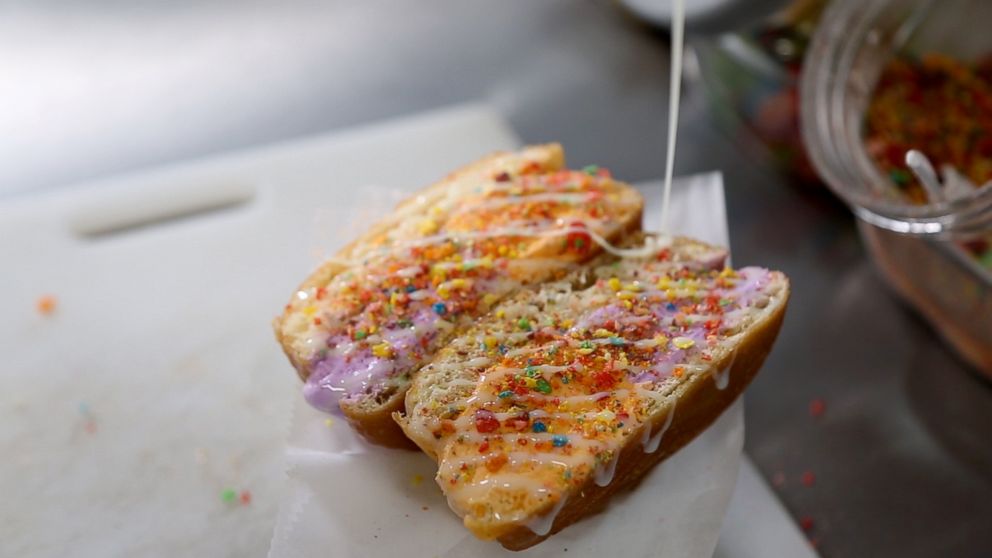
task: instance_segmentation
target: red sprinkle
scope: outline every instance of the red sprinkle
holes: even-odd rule
[[[800,520],[800,526],[804,531],[808,531],[812,530],[814,526],[814,522],[812,518],[808,516],[803,516]]]
[[[809,406],[809,412],[811,416],[815,418],[820,416],[824,413],[825,409],[825,404],[822,399],[817,398],[810,401]]]
[[[815,482],[815,475],[810,471],[804,471],[801,476],[801,481],[803,485],[808,486],[812,486]]]
[[[500,425],[499,421],[492,412],[484,409],[481,409],[476,412],[475,421],[477,431],[481,433],[490,433],[496,431]]]
[[[485,442],[484,440],[480,446],[479,445],[478,451],[480,454],[484,453],[488,451],[490,446],[490,445],[487,439]]]
[[[239,498],[242,505],[250,505],[252,498],[251,492],[247,490],[243,490],[240,494]]]

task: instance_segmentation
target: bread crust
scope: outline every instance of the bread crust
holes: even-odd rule
[[[604,487],[597,486],[591,477],[583,486],[572,493],[553,521],[550,531],[544,535],[538,535],[525,525],[515,525],[504,531],[490,533],[506,549],[518,551],[531,547],[585,517],[603,509],[611,496],[636,485],[657,464],[687,444],[712,424],[741,394],[757,373],[771,349],[783,322],[788,301],[788,281],[782,276],[785,288],[780,304],[749,327],[738,349],[715,362],[710,372],[694,376],[676,388],[678,403],[673,419],[657,450],[652,453],[645,453],[640,442],[645,425],[629,438],[621,451],[613,482]],[[725,389],[719,390],[713,374],[729,366],[729,380]],[[649,427],[655,431],[663,425],[671,409],[655,415]],[[549,505],[542,513],[550,511]]]

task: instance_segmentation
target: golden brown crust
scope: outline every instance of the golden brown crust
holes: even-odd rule
[[[557,515],[548,534],[540,536],[521,524],[513,526],[505,532],[493,535],[506,549],[521,550],[531,547],[579,520],[602,509],[613,494],[634,486],[657,464],[687,444],[713,423],[728,406],[740,395],[756,374],[770,351],[784,318],[788,294],[786,290],[781,304],[748,329],[746,336],[734,354],[729,354],[715,363],[713,370],[721,370],[730,364],[729,381],[724,389],[718,389],[712,373],[695,376],[677,388],[678,404],[672,422],[655,453],[645,453],[642,448],[640,432],[632,436],[621,452],[613,482],[605,487],[599,487],[591,477],[582,488],[575,491]],[[657,429],[666,421],[667,413],[663,412],[654,418],[651,428]]]

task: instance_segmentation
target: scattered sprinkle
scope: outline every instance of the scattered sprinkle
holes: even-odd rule
[[[327,427],[332,427],[332,426],[334,423],[333,419],[329,418],[326,418],[324,422]]]
[[[552,387],[545,379],[541,378],[537,380],[535,388],[538,392],[545,394],[550,394],[552,391]]]
[[[801,480],[802,484],[806,486],[810,486],[814,485],[816,479],[814,473],[810,471],[804,471],[801,476]]]
[[[44,295],[37,300],[36,304],[36,308],[39,313],[43,315],[51,315],[56,310],[57,304],[57,299],[52,295]]]
[[[547,431],[547,427],[544,423],[540,421],[536,421],[532,426],[532,431],[535,433],[542,433]]]
[[[366,338],[367,336],[367,332],[363,330],[356,330],[354,335],[354,339],[357,340],[362,340]]]
[[[582,169],[582,172],[591,176],[595,176],[599,170],[599,166],[595,165],[588,165]]]
[[[221,498],[223,502],[227,503],[231,503],[235,501],[237,494],[235,490],[229,488],[225,489],[221,492]]]
[[[421,485],[424,479],[422,475],[418,474],[414,474],[411,480],[412,486],[417,487]]]
[[[562,447],[568,444],[568,438],[563,435],[554,435],[552,438],[552,444],[556,447]]]
[[[526,331],[531,331],[531,326],[530,321],[526,318],[521,317],[518,321],[517,324],[520,329]]]
[[[803,516],[800,520],[800,527],[805,531],[811,531],[814,527],[814,522],[812,518],[808,516]]]
[[[439,315],[445,315],[447,312],[447,307],[443,302],[438,302],[433,305],[433,311]]]
[[[509,390],[504,390],[498,394],[498,397],[502,399],[508,398],[513,396],[513,392]]]
[[[373,355],[380,358],[391,358],[393,353],[392,348],[388,343],[384,342],[373,346],[372,351]]]
[[[825,409],[825,402],[821,399],[817,398],[810,401],[809,406],[809,412],[812,417],[816,418],[820,416],[824,413]]]
[[[251,492],[247,490],[242,490],[239,496],[240,503],[245,506],[251,504],[252,496]]]

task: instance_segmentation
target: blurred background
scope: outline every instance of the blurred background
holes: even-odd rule
[[[676,174],[723,171],[734,262],[780,268],[791,277],[795,294],[775,351],[746,396],[747,453],[822,556],[989,556],[992,551],[992,301],[989,187],[992,151],[982,151],[991,89],[981,61],[992,45],[973,23],[982,2],[946,2],[935,16],[932,2],[687,0],[687,37]],[[259,1],[208,0],[199,2],[6,0],[0,11],[0,208],[80,189],[78,184],[119,174],[251,148],[467,102],[488,104],[528,143],[561,141],[573,167],[599,163],[629,182],[659,178],[663,174],[669,71],[668,2],[586,0],[417,2]],[[901,57],[910,67],[891,79],[918,87],[959,76],[979,131],[962,153],[974,152],[974,189],[955,197],[926,190],[900,162],[906,147],[877,128],[876,151],[864,149],[865,120],[887,61]],[[898,136],[931,157],[936,167],[961,160],[939,154],[956,129],[947,120],[935,135]],[[931,112],[923,92],[878,108],[897,112],[882,123]],[[960,66],[926,66],[925,57],[937,51]],[[959,45],[948,37],[965,34],[980,44]],[[895,164],[875,154],[895,149]]]

